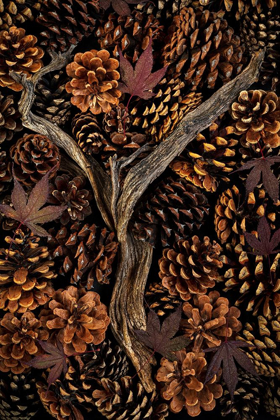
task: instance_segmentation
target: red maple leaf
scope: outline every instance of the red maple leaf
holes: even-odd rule
[[[266,256],[277,253],[280,251],[279,249],[275,250],[276,246],[280,243],[280,228],[275,232],[271,238],[271,230],[268,222],[266,217],[261,217],[258,225],[258,238],[254,235],[250,233],[245,232],[245,236],[246,240],[249,244],[254,250],[253,254],[260,255],[264,255]]]
[[[173,338],[179,329],[181,318],[181,306],[179,306],[177,310],[173,313],[167,317],[161,325],[158,315],[151,309],[148,314],[147,321],[146,331],[140,330],[136,330],[135,332],[138,337],[145,345],[153,350],[153,353],[157,352],[158,353],[172,361],[176,359],[174,352],[182,349],[186,347],[190,342],[190,340],[184,336],[180,336]]]
[[[41,208],[47,201],[49,193],[49,171],[35,186],[30,193],[28,201],[24,189],[14,176],[14,187],[11,196],[11,202],[14,208],[14,209],[8,205],[0,204],[0,211],[8,217],[19,221],[20,225],[26,225],[35,235],[42,236],[49,236],[48,232],[40,226],[37,225],[52,221],[59,217],[68,206],[48,206],[42,209]]]
[[[121,16],[129,16],[131,12],[130,8],[129,8],[128,4],[139,4],[147,2],[149,0],[99,0],[99,5],[102,9],[107,10],[110,6],[111,5],[117,14]]]
[[[257,185],[262,180],[263,185],[268,194],[272,199],[275,203],[279,198],[279,184],[277,179],[271,170],[271,166],[277,162],[280,162],[280,156],[272,156],[270,157],[253,159],[244,164],[243,166],[234,172],[242,171],[246,170],[251,169],[250,173],[247,178],[246,183],[246,189],[247,193],[252,192]]]
[[[223,341],[220,346],[206,349],[205,348],[204,352],[216,352],[213,357],[209,365],[205,379],[205,383],[211,380],[213,376],[217,374],[222,364],[222,370],[223,378],[230,393],[232,401],[234,398],[234,392],[236,388],[238,381],[238,374],[237,369],[236,362],[245,370],[254,375],[258,376],[253,364],[250,359],[245,353],[240,350],[241,347],[253,347],[250,344],[242,341]]]
[[[124,93],[128,93],[132,96],[137,96],[143,99],[149,99],[155,95],[152,91],[154,87],[158,84],[165,74],[167,67],[165,67],[151,74],[153,65],[152,42],[151,37],[148,46],[144,52],[141,55],[137,61],[134,69],[129,61],[125,59],[121,51],[119,51],[120,59],[120,67],[121,81],[117,87]]]

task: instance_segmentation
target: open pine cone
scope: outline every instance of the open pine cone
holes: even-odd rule
[[[4,97],[0,92],[0,143],[1,143],[7,140],[11,140],[16,132],[22,131],[22,125],[20,119],[20,114],[15,106],[15,98],[11,95]]]

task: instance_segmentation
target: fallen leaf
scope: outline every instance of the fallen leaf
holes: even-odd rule
[[[261,217],[258,225],[258,238],[254,235],[250,233],[245,232],[245,236],[246,240],[251,247],[255,250],[252,254],[260,255],[264,255],[266,256],[277,253],[280,251],[279,249],[275,250],[276,246],[280,243],[280,228],[275,232],[271,238],[271,230],[268,222],[266,217]]]
[[[173,338],[179,329],[181,318],[181,306],[179,306],[177,310],[167,317],[161,325],[158,315],[152,310],[149,311],[147,319],[147,324],[146,331],[142,330],[135,330],[135,332],[141,342],[142,342],[148,347],[152,349],[153,351],[158,353],[172,361],[177,360],[173,352],[180,350],[186,347],[191,341],[184,336],[180,336]]]
[[[237,369],[236,362],[246,371],[254,375],[258,376],[254,366],[250,359],[245,353],[240,350],[241,347],[253,347],[250,344],[242,341],[223,341],[220,346],[206,349],[205,348],[204,352],[216,352],[213,357],[209,365],[205,379],[205,383],[211,380],[213,376],[217,374],[222,364],[223,378],[230,393],[233,402],[234,396],[234,392],[236,388],[238,381],[238,374]]]
[[[48,383],[48,387],[57,380],[60,376],[62,372],[65,374],[67,373],[67,361],[66,363],[67,358],[63,350],[62,344],[57,340],[57,347],[50,343],[44,341],[38,340],[38,342],[44,351],[49,354],[44,354],[33,358],[30,362],[26,363],[28,366],[33,367],[39,369],[46,369],[52,367],[49,373],[47,383]]]
[[[272,199],[275,203],[279,198],[279,183],[277,179],[271,170],[271,166],[277,162],[280,162],[280,156],[270,156],[272,157],[260,158],[251,160],[246,163],[240,168],[233,172],[243,171],[251,169],[246,181],[246,187],[247,193],[252,192],[257,185],[262,180],[263,185],[268,194]]]
[[[35,186],[30,193],[28,201],[24,189],[14,176],[14,188],[11,195],[11,202],[14,208],[14,209],[8,205],[0,204],[0,211],[8,217],[19,221],[21,225],[27,226],[35,235],[42,236],[49,236],[48,232],[40,226],[37,225],[52,221],[59,217],[68,206],[48,206],[42,209],[41,208],[47,201],[49,193],[49,171]]]
[[[116,13],[121,16],[129,16],[131,12],[130,8],[129,8],[128,4],[139,4],[147,2],[148,0],[99,0],[99,4],[102,9],[107,10],[110,6],[111,5]]]
[[[131,64],[123,55],[121,51],[119,51],[120,59],[120,67],[121,81],[117,87],[124,93],[128,93],[132,96],[137,96],[143,99],[149,99],[155,95],[152,91],[154,87],[158,84],[165,74],[167,67],[165,67],[151,74],[153,65],[152,42],[151,37],[148,46],[144,52],[141,55],[137,61],[134,70]]]

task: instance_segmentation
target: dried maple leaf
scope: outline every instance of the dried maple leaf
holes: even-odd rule
[[[20,225],[25,225],[35,234],[39,236],[49,236],[48,232],[40,226],[37,225],[52,221],[59,217],[68,206],[48,206],[42,209],[40,208],[46,203],[49,193],[49,172],[35,185],[30,194],[27,202],[26,192],[14,176],[14,187],[11,196],[11,201],[14,209],[7,205],[0,205],[0,211],[8,217],[16,220],[20,222]]]
[[[26,363],[28,366],[33,367],[39,369],[46,369],[51,367],[48,377],[47,384],[48,382],[48,387],[57,380],[60,376],[62,372],[65,374],[67,373],[67,361],[66,363],[67,358],[63,350],[62,344],[57,340],[57,347],[50,343],[45,342],[38,339],[38,342],[45,352],[49,354],[44,354],[33,358],[30,362]]]
[[[213,376],[217,374],[222,364],[223,378],[230,393],[232,401],[234,398],[234,392],[236,388],[238,381],[238,376],[236,362],[245,370],[254,375],[258,376],[253,364],[249,358],[245,353],[240,350],[240,347],[253,347],[250,344],[242,341],[223,341],[220,346],[206,349],[205,348],[204,352],[216,352],[213,357],[209,365],[205,379],[205,383],[211,380]]]
[[[107,10],[110,6],[111,5],[117,14],[121,16],[129,16],[131,12],[130,8],[129,8],[128,4],[139,4],[147,2],[149,0],[99,0],[99,5],[102,9]]]
[[[271,230],[268,222],[266,217],[261,217],[258,225],[258,238],[254,235],[250,233],[245,232],[245,236],[246,240],[251,247],[255,250],[252,254],[260,255],[264,255],[266,256],[277,253],[280,251],[279,249],[275,250],[276,246],[280,243],[280,228],[275,232],[271,238]]]
[[[140,330],[135,330],[137,336],[145,345],[161,355],[172,361],[177,360],[173,352],[180,350],[186,347],[191,341],[184,336],[181,336],[173,338],[179,329],[181,318],[181,305],[176,311],[166,318],[161,326],[160,320],[157,314],[151,309],[148,314],[147,321],[146,331]]]
[[[272,157],[260,158],[251,160],[246,163],[240,168],[233,172],[236,172],[251,169],[250,173],[247,178],[246,183],[246,187],[247,193],[252,192],[262,178],[262,182],[265,189],[275,203],[279,198],[279,184],[277,179],[271,170],[271,166],[277,162],[280,162],[280,156],[270,156]]]
[[[125,59],[121,51],[119,51],[120,59],[120,70],[121,78],[122,82],[119,83],[118,88],[124,93],[128,93],[132,96],[130,97],[137,96],[144,99],[149,99],[155,95],[152,91],[154,87],[158,84],[165,74],[167,67],[165,67],[153,73],[151,73],[153,65],[152,44],[152,40],[151,37],[148,46],[146,49],[141,55],[137,61],[134,69],[129,61]]]

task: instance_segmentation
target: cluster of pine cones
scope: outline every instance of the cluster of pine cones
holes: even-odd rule
[[[262,252],[251,243],[267,244],[280,227],[279,179],[280,175],[280,5],[277,0],[141,0],[0,0],[0,204],[12,205],[13,178],[18,180],[28,195],[45,174],[49,174],[49,205],[66,206],[60,218],[44,226],[49,233],[49,237],[38,237],[27,227],[0,213],[1,244],[0,257],[0,420],[37,420],[44,412],[58,420],[86,420],[93,417],[117,420],[163,420],[171,413],[202,417],[213,409],[217,418],[224,416],[236,420],[253,420],[259,415],[280,417],[280,246],[276,241],[271,251]],[[86,157],[93,157],[110,173],[109,157],[126,158],[147,143],[154,149],[174,131],[184,116],[195,109],[221,87],[235,78],[248,64],[254,52],[265,48],[265,55],[258,78],[250,90],[241,92],[229,109],[196,137],[148,189],[135,209],[129,228],[137,239],[148,242],[154,249],[154,259],[145,294],[147,310],[153,309],[162,321],[182,304],[182,317],[179,334],[191,339],[188,347],[177,352],[177,362],[158,357],[152,373],[157,388],[148,395],[130,361],[110,331],[109,305],[116,271],[118,248],[117,236],[107,228],[99,212],[89,183],[82,171],[45,135],[33,132],[23,126],[18,104],[24,87],[13,76],[12,71],[30,79],[49,63],[51,52],[66,52],[72,45],[76,46],[70,63],[62,70],[43,75],[36,87],[32,113],[58,126],[73,137]],[[251,345],[242,350],[251,360],[259,377],[238,368],[238,381],[233,401],[220,373],[205,383],[206,372],[214,354],[203,351],[228,339],[244,341]],[[153,71],[166,67],[165,75],[153,90],[150,100],[121,93],[120,52],[134,66],[151,41],[153,50]],[[49,368],[35,369],[29,365],[34,357],[45,356],[43,341],[63,349],[67,368],[54,383],[48,384]],[[145,156],[144,151],[124,170],[124,174]],[[260,222],[266,220],[266,232],[260,231]],[[259,161],[268,162],[261,173]]]

